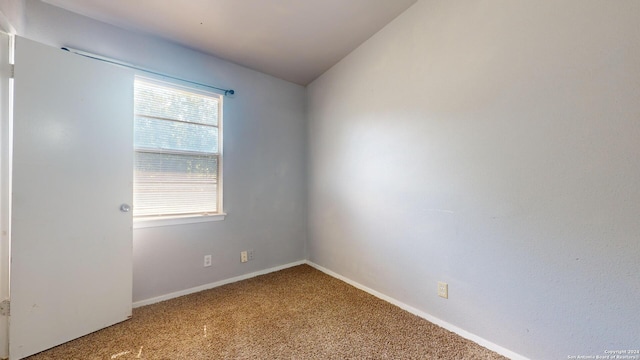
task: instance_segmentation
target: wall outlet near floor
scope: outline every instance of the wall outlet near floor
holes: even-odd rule
[[[204,267],[210,267],[212,264],[212,255],[205,255],[204,258]]]
[[[247,262],[248,260],[248,252],[246,251],[242,251],[241,254],[240,258],[242,263]]]
[[[440,282],[439,280],[438,285],[438,296],[442,297],[443,298],[448,299],[448,284],[444,282]]]
[[[248,261],[252,261],[254,258],[255,254],[253,249],[249,249],[247,252],[248,257]]]

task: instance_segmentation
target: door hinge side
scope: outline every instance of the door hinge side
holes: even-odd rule
[[[0,315],[3,316],[10,316],[10,300],[2,300],[4,301],[0,302]]]
[[[15,66],[14,64],[10,64],[9,75],[10,78],[13,79],[15,78]]]

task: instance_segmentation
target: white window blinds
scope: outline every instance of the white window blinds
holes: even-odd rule
[[[135,161],[134,184],[134,216],[139,217],[216,214],[221,212],[221,193],[219,177],[221,164],[220,144],[221,96],[139,78],[135,81],[135,109],[134,132]]]

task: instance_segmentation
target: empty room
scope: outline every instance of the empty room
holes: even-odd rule
[[[640,0],[0,0],[0,359],[571,359],[640,359]]]

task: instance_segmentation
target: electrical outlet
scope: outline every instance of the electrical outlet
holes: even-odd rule
[[[249,249],[247,252],[248,257],[248,261],[250,261],[254,259],[255,254],[253,249]]]
[[[448,284],[444,282],[438,282],[438,296],[442,297],[443,298],[448,299]]]
[[[247,251],[242,251],[241,254],[241,262],[244,263],[248,261],[248,255]]]
[[[210,267],[212,264],[212,255],[205,255],[204,258],[204,267]]]

